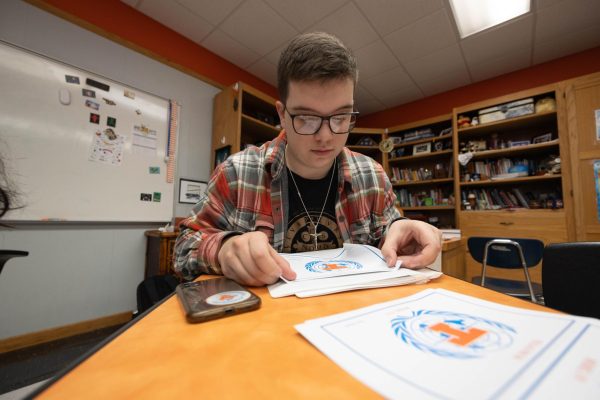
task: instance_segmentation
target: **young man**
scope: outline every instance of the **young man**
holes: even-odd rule
[[[258,148],[253,147],[232,156],[216,168],[207,189],[207,194],[194,208],[194,215],[184,221],[175,247],[175,270],[186,279],[192,279],[200,273],[222,274],[243,284],[258,286],[273,283],[281,276],[294,280],[295,274],[278,252],[298,252],[341,247],[344,242],[363,243],[380,247],[388,265],[393,266],[399,258],[407,268],[425,267],[433,262],[441,248],[441,234],[435,227],[422,222],[403,219],[394,205],[396,199],[388,178],[381,166],[369,157],[349,151],[345,146],[349,132],[354,126],[357,114],[354,110],[354,92],[358,74],[354,55],[336,38],[326,33],[310,33],[297,36],[282,53],[278,67],[278,87],[280,98],[276,105],[283,129],[278,137]]]

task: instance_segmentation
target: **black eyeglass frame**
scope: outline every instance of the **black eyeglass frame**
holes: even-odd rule
[[[322,116],[310,114],[293,114],[289,112],[286,105],[284,105],[284,112],[288,113],[292,120],[292,125],[293,129],[297,134],[307,136],[315,135],[321,128],[324,120],[327,120],[330,131],[334,134],[338,134],[340,135],[347,134],[354,129],[357,117],[358,117],[359,113],[358,111],[346,112],[333,114],[326,116]],[[314,117],[322,119],[313,133],[301,133],[297,131],[294,122],[297,116],[307,116]],[[344,132],[336,132],[332,129],[331,122],[331,118],[335,117],[340,115],[349,115],[354,118],[354,122],[351,122],[349,130]]]

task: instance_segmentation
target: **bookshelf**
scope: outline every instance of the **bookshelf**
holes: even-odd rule
[[[372,158],[385,167],[387,160],[387,153],[382,152],[379,146],[384,138],[385,133],[385,129],[379,129],[355,127],[350,133],[346,145],[347,148],[355,152],[361,153]]]
[[[457,173],[454,182],[457,198],[456,219],[464,237],[477,236],[537,238],[547,243],[567,241],[572,235],[568,217],[572,211],[570,170],[568,160],[568,139],[565,127],[565,107],[564,96],[558,85],[548,85],[455,108],[453,114],[454,144],[455,148],[454,169]],[[473,276],[480,274],[480,265],[467,256],[466,280],[470,281]],[[522,271],[497,270],[493,276],[514,279],[522,279]],[[541,283],[541,267],[531,270],[532,280]]]
[[[436,117],[396,126],[388,129],[387,140],[393,146],[387,156],[387,171],[398,199],[398,207],[403,214],[410,218],[423,220],[441,228],[456,228],[455,211],[455,205],[456,197],[454,187],[454,180],[452,118],[452,114],[445,114]]]
[[[214,99],[212,149],[211,170],[228,156],[242,150],[249,145],[259,145],[276,137],[280,131],[279,118],[275,106],[275,99],[242,82],[237,82],[217,94]]]

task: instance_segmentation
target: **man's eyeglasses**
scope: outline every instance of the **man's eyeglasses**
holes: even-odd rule
[[[293,127],[296,133],[302,135],[315,135],[320,129],[324,120],[327,120],[331,131],[335,134],[345,134],[350,132],[354,128],[359,112],[348,112],[335,114],[327,116],[323,116],[300,114],[292,114],[285,108],[292,120]]]

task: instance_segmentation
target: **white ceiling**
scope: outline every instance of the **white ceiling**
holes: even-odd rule
[[[271,84],[276,87],[276,65],[281,50],[292,37],[301,32],[326,31],[337,36],[355,52],[359,67],[359,85],[356,97],[357,106],[362,115],[382,110],[591,48],[600,46],[600,0],[532,0],[532,12],[499,26],[461,40],[447,0],[170,0],[120,0],[141,12]]]

